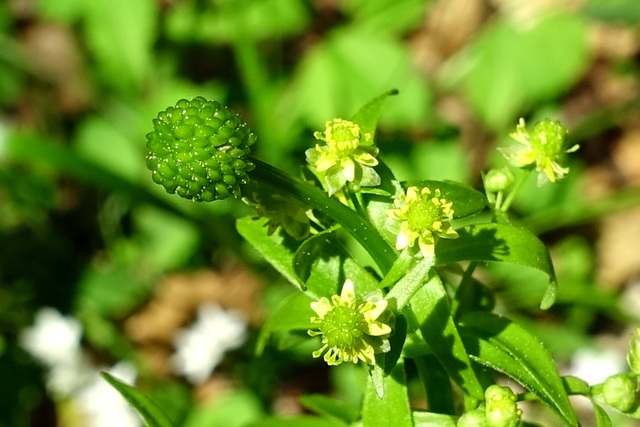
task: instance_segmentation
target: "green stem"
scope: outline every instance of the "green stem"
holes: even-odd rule
[[[388,299],[395,299],[398,311],[402,310],[414,294],[423,286],[428,282],[428,278],[433,266],[433,259],[429,260],[423,259],[403,276],[401,280],[391,289],[385,298]]]
[[[531,169],[528,169],[521,175],[511,191],[500,208],[504,213],[508,210],[515,196],[522,186],[531,172]]]
[[[354,237],[369,253],[384,275],[391,269],[396,257],[396,253],[367,220],[356,213],[335,199],[329,197],[320,189],[302,181],[294,179],[282,171],[268,164],[256,159],[250,159],[257,166],[249,174],[251,178],[260,183],[272,187],[282,193],[287,194],[305,203],[336,221]]]
[[[400,279],[402,279],[413,266],[416,261],[416,258],[410,255],[406,251],[402,251],[393,264],[391,268],[387,274],[383,278],[378,285],[380,289],[388,288],[392,288]]]
[[[466,270],[452,300],[451,307],[452,316],[455,320],[462,314],[468,311],[470,307],[476,303],[478,297],[475,286],[473,282],[472,275],[478,264],[478,261],[471,261]]]

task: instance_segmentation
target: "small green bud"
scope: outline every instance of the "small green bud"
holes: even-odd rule
[[[483,178],[484,185],[485,189],[488,193],[495,193],[508,190],[513,184],[515,180],[515,177],[512,171],[508,168],[503,168],[499,169],[493,169],[489,170]]]
[[[607,378],[603,384],[602,393],[605,403],[623,412],[629,412],[635,407],[635,383],[627,375],[619,374]]]
[[[506,387],[501,387],[497,385],[490,385],[485,391],[485,414],[488,427],[514,427],[518,425],[522,412],[516,405],[516,396],[510,388]]]
[[[467,412],[460,417],[457,423],[457,427],[488,427],[484,410],[480,409],[477,409]]]
[[[636,375],[640,375],[640,328],[637,329],[637,335],[633,335],[631,338],[629,351],[627,355],[627,361],[632,372],[636,374]]]
[[[240,195],[240,185],[248,182],[247,172],[253,169],[254,165],[248,158],[250,147],[255,142],[256,138],[242,118],[216,101],[209,101],[202,97],[197,97],[189,101],[185,99],[179,100],[175,105],[159,113],[157,118],[153,120],[154,130],[146,135],[147,141],[147,166],[151,171],[154,182],[162,185],[168,193],[176,193],[182,197],[199,201],[211,201]]]

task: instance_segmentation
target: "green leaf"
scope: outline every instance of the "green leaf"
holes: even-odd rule
[[[128,180],[116,174],[96,163],[77,153],[59,145],[56,141],[37,136],[13,134],[8,142],[8,155],[13,160],[33,162],[40,161],[52,166],[62,172],[82,181],[103,189],[113,192],[118,192],[128,195],[133,201],[149,203],[162,208],[167,211],[183,217],[190,217],[186,212],[177,208],[162,198],[144,188],[133,181]]]
[[[593,401],[594,412],[596,420],[596,427],[611,427],[612,425],[611,421],[608,415],[604,409],[599,405]]]
[[[440,239],[435,246],[436,265],[443,265],[463,261],[494,261],[514,263],[534,268],[543,272],[549,277],[549,283],[540,306],[545,309],[551,306],[555,300],[557,283],[554,270],[547,247],[534,235],[525,229],[505,224],[484,224],[470,226],[457,230],[459,239]]]
[[[476,361],[505,374],[517,381],[536,395],[539,399],[553,410],[567,425],[574,426],[579,425],[576,415],[570,403],[562,380],[551,357],[541,343],[524,329],[507,319],[491,313],[482,312],[466,313],[462,316],[459,325],[459,330],[466,347],[473,356]]]
[[[303,241],[295,253],[292,261],[294,271],[300,282],[300,285],[304,290],[317,297],[329,297],[336,294],[341,284],[341,261],[346,255],[345,251],[338,243],[333,234],[337,229],[334,227],[312,236]]]
[[[291,122],[303,121],[315,128],[324,123],[328,118],[349,117],[371,98],[371,94],[376,94],[388,90],[391,81],[403,96],[386,106],[381,116],[381,122],[389,126],[399,127],[404,125],[423,126],[431,106],[431,95],[429,89],[412,64],[407,47],[398,39],[390,35],[353,26],[342,26],[332,31],[307,53],[297,67],[294,77],[283,98],[289,105],[282,103],[281,108],[287,108]]]
[[[294,271],[293,264],[294,251],[285,242],[287,236],[279,230],[269,237],[267,228],[265,225],[268,219],[264,218],[255,221],[252,217],[245,217],[236,220],[236,227],[241,236],[255,249],[279,272],[287,279],[301,290],[299,283],[298,277]]]
[[[336,423],[319,417],[302,415],[304,416],[300,416],[289,418],[264,418],[258,421],[247,424],[245,427],[336,427]]]
[[[156,34],[158,3],[151,0],[97,0],[86,3],[86,13],[84,25],[84,40],[94,58],[101,76],[103,80],[124,93],[139,88],[152,65],[153,59],[152,52]]]
[[[458,418],[457,416],[448,415],[429,411],[412,411],[412,414],[414,425],[422,427],[456,427]]]
[[[211,399],[201,403],[193,408],[189,413],[186,419],[180,427],[194,427],[213,426],[236,427],[244,427],[250,422],[262,419],[264,416],[262,404],[254,392],[248,390],[226,391],[223,395],[215,399]]]
[[[472,366],[471,361],[452,318],[447,295],[441,280],[437,274],[433,274],[430,280],[416,292],[410,300],[410,304],[424,339],[432,350],[434,354],[448,374],[467,394],[481,400],[484,396],[484,390]]]
[[[413,359],[426,393],[429,410],[435,412],[442,414],[455,414],[455,407],[451,382],[447,373],[437,359],[433,354],[430,354],[417,357]],[[416,419],[414,413],[414,423]]]
[[[310,319],[315,314],[309,304],[315,300],[305,293],[295,293],[281,302],[281,304],[271,313],[261,330],[256,345],[255,353],[259,356],[263,351],[270,336],[275,332],[297,330],[305,330],[312,327]]]
[[[353,116],[352,121],[360,126],[362,133],[370,133],[374,137],[382,105],[388,96],[399,94],[397,90],[393,89],[386,92],[370,101],[366,104]]]
[[[379,234],[366,219],[350,209],[334,198],[330,198],[320,189],[300,180],[293,179],[282,171],[256,159],[251,159],[257,167],[249,173],[251,178],[264,185],[276,189],[284,194],[289,195],[307,204],[321,213],[329,217],[338,223],[355,238],[370,255],[384,274],[391,268],[396,257],[396,253]]]
[[[449,76],[461,75],[458,70],[463,70],[462,85],[465,96],[484,122],[493,129],[500,129],[514,121],[522,109],[537,103],[552,99],[570,88],[584,72],[589,63],[588,27],[578,14],[556,14],[543,17],[527,24],[496,20],[485,28],[472,45],[450,65],[451,69]]]
[[[305,395],[300,397],[300,403],[306,408],[324,417],[339,423],[350,424],[356,421],[360,415],[354,408],[344,402],[329,396],[317,394]]]
[[[172,427],[173,425],[157,404],[150,399],[135,388],[123,382],[106,372],[102,372],[101,375],[107,381],[134,407],[144,420],[147,426],[152,427]]]
[[[406,385],[406,379],[403,361],[399,361],[392,373],[383,379],[384,389],[384,394],[381,399],[377,393],[371,380],[368,381],[363,404],[362,421],[363,425],[369,427],[385,427],[392,426],[396,427],[413,426]]]
[[[450,181],[446,181],[424,180],[425,181],[411,182],[406,183],[405,187],[413,186],[417,186],[421,188],[428,187],[432,192],[438,188],[442,195],[447,201],[452,203],[453,215],[454,218],[463,218],[477,213],[483,210],[487,205],[487,200],[484,194],[464,184]]]

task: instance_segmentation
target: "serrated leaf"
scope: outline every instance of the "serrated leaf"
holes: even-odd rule
[[[114,387],[134,408],[141,416],[148,427],[173,427],[172,423],[156,403],[135,388],[123,382],[106,372],[101,372],[102,377]]]
[[[329,396],[317,394],[305,395],[300,397],[300,403],[306,408],[326,418],[340,422],[338,423],[350,424],[357,420],[360,415],[354,408],[344,402]]]
[[[490,261],[514,263],[534,268],[543,272],[549,277],[549,283],[540,306],[545,309],[551,306],[555,300],[557,284],[554,270],[547,247],[533,234],[527,230],[507,224],[482,224],[469,226],[457,230],[459,238],[450,240],[442,239],[438,241],[435,248],[436,260],[436,265],[443,265],[463,261],[478,261],[485,262]]]
[[[466,393],[481,400],[484,396],[484,389],[480,383],[472,366],[471,361],[452,318],[447,295],[441,280],[437,274],[433,274],[430,280],[415,293],[410,301],[411,307],[419,326],[422,335],[434,354],[448,374]]]
[[[483,312],[475,312],[462,315],[459,325],[459,330],[467,349],[476,361],[505,374],[517,381],[533,393],[544,403],[552,409],[567,425],[578,427],[579,423],[573,408],[570,403],[562,380],[550,355],[539,341],[524,329],[507,319],[491,313]]]
[[[406,377],[404,369],[404,364],[401,360],[396,366],[390,375],[383,377],[384,395],[380,397],[373,384],[371,378],[367,383],[363,405],[362,420],[363,425],[369,427],[385,427],[392,426],[396,427],[413,426],[406,385]]]
[[[259,356],[263,351],[270,336],[275,332],[281,331],[302,330],[308,329],[312,327],[310,319],[315,313],[312,310],[310,304],[315,300],[305,293],[296,293],[283,300],[280,304],[270,315],[261,330],[257,340],[255,352]]]

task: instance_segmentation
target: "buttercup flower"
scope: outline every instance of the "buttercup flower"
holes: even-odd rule
[[[375,364],[374,353],[389,352],[389,344],[387,338],[391,331],[391,327],[379,320],[387,306],[387,301],[380,299],[376,301],[356,299],[352,280],[346,280],[344,284],[340,295],[333,295],[330,300],[323,297],[320,301],[311,303],[311,307],[317,316],[312,317],[311,321],[316,328],[308,330],[309,336],[321,336],[323,346],[313,353],[313,357],[320,357],[324,352],[324,360],[330,365],[338,365],[343,362],[350,362],[357,363],[359,359],[370,365]]]
[[[320,141],[324,141],[326,145],[315,144],[316,146],[306,151],[307,162],[313,166],[317,172],[324,173],[323,179],[330,196],[345,186],[348,181],[357,187],[366,186],[375,186],[380,184],[380,178],[373,168],[379,163],[375,157],[378,153],[378,149],[373,146],[373,139],[371,133],[363,133],[358,125],[350,121],[336,119],[326,122],[325,132],[315,132],[314,137]]]
[[[569,167],[562,167],[561,163],[564,159],[565,154],[575,152],[580,146],[575,145],[568,149],[565,146],[565,138],[568,132],[557,120],[545,119],[535,124],[531,132],[526,130],[525,121],[521,118],[515,132],[509,135],[521,145],[497,148],[513,166],[521,168],[534,165],[538,174],[538,185],[543,185],[546,181],[555,182],[562,179],[569,171]]]
[[[421,252],[425,258],[432,258],[434,254],[435,243],[438,237],[453,239],[458,237],[457,232],[452,229],[450,222],[453,218],[452,204],[441,197],[440,189],[436,189],[432,192],[428,187],[420,188],[414,186],[408,188],[405,194],[401,194],[395,201],[396,209],[386,210],[387,215],[396,220],[401,221],[396,243],[396,249],[400,250],[414,246],[416,239]]]

